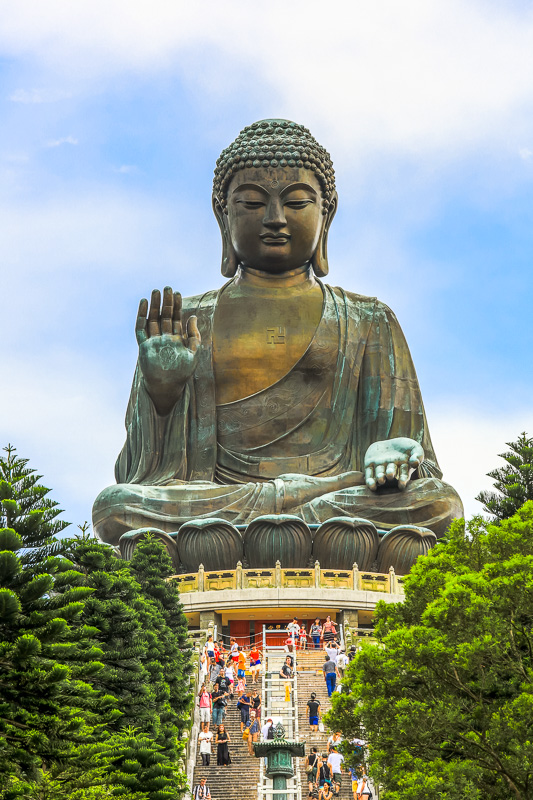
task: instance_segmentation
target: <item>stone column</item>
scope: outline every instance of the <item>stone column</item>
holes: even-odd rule
[[[222,623],[222,618],[221,614],[213,610],[205,610],[200,612],[200,629],[206,629],[209,627],[214,628],[215,624],[217,627],[217,634],[219,637],[221,633]]]
[[[345,641],[347,647],[354,643],[357,636],[358,620],[358,609],[343,609],[339,615],[339,622],[343,625]]]

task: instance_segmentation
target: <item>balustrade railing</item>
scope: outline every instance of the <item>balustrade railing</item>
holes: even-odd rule
[[[273,569],[244,569],[241,562],[238,562],[235,570],[207,571],[200,565],[198,572],[171,576],[168,580],[176,580],[179,584],[180,593],[231,590],[281,588],[314,588],[345,589],[361,591],[369,591],[390,594],[404,594],[404,576],[396,575],[392,566],[387,574],[359,570],[356,563],[351,570],[341,570],[323,569],[317,560],[313,568],[292,569],[282,568],[279,560]]]

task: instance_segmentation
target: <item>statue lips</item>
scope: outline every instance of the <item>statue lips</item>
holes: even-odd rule
[[[263,242],[268,245],[279,246],[287,243],[291,238],[290,234],[275,233],[271,232],[267,232],[259,235]]]

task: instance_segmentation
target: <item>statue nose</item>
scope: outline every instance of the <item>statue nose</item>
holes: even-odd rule
[[[265,214],[263,219],[263,223],[266,227],[278,229],[284,227],[286,224],[286,219],[284,213],[283,205],[278,198],[273,198],[266,204]]]

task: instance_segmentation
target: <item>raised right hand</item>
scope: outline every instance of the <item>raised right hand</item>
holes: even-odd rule
[[[197,325],[197,319],[194,315],[188,319],[186,333],[182,329],[181,312],[182,300],[179,292],[173,293],[171,287],[164,287],[162,308],[160,290],[154,290],[151,296],[150,309],[146,298],[140,301],[136,324],[136,336],[139,347],[139,363],[147,389],[159,413],[164,415],[170,411],[181,393],[185,383],[192,375],[195,368],[198,348],[201,343],[201,338]]]

